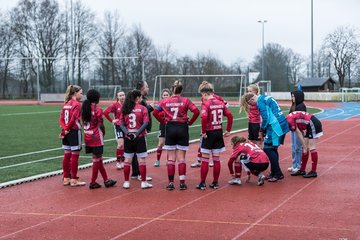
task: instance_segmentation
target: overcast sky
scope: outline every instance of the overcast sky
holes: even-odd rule
[[[178,56],[190,55],[194,56],[198,53],[211,53],[225,63],[230,64],[240,59],[246,62],[251,62],[262,46],[262,27],[258,20],[267,20],[264,37],[265,44],[269,42],[281,44],[284,48],[290,48],[297,53],[307,56],[311,55],[311,0],[176,0],[83,0],[84,4],[88,6],[97,13],[99,19],[105,10],[113,11],[117,9],[123,22],[129,27],[135,24],[141,24],[143,30],[153,41],[156,46],[163,46],[170,44]],[[334,31],[337,27],[346,25],[360,28],[360,0],[313,0],[314,5],[314,50],[318,49],[327,34]],[[3,11],[14,6],[17,1],[13,0],[0,0],[0,7]],[[70,2],[72,0],[58,0],[64,6],[66,1]]]

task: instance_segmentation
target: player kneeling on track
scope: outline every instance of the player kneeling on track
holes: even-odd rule
[[[122,109],[122,113],[120,119],[120,126],[125,135],[124,142],[124,154],[125,158],[124,169],[124,176],[125,180],[122,187],[126,189],[130,188],[130,184],[129,180],[130,174],[130,168],[134,155],[136,154],[138,158],[139,164],[139,168],[141,179],[141,188],[143,189],[152,188],[152,184],[149,184],[146,180],[146,164],[145,159],[148,155],[147,151],[146,136],[146,128],[149,122],[148,112],[147,108],[140,104],[141,98],[141,92],[138,90],[131,90],[127,95],[124,102]]]
[[[258,146],[255,143],[248,141],[243,137],[236,136],[231,139],[231,143],[233,147],[233,151],[228,163],[229,168],[232,175],[232,166],[235,161],[235,178],[229,181],[229,184],[236,185],[241,185],[240,175],[241,176],[242,164],[247,168],[250,173],[258,177],[258,181],[257,185],[260,186],[264,184],[265,178],[262,172],[263,172],[268,168],[269,164],[269,160],[265,152]],[[250,179],[250,174],[247,181],[247,183]]]
[[[90,189],[96,189],[102,186],[96,182],[99,170],[103,178],[105,187],[110,187],[114,186],[117,182],[107,177],[106,171],[104,167],[102,158],[104,141],[105,129],[103,122],[103,113],[101,109],[98,105],[100,97],[100,93],[93,89],[92,89],[87,92],[87,99],[83,102],[82,107],[82,118],[84,130],[84,136],[86,153],[92,153],[92,173],[91,182],[89,186]]]
[[[288,114],[286,118],[288,122],[291,131],[295,131],[299,137],[301,141],[303,149],[301,165],[300,169],[296,172],[291,174],[291,176],[298,176],[302,175],[304,178],[308,178],[317,177],[317,173],[316,171],[318,160],[318,154],[316,148],[317,140],[323,135],[322,126],[321,122],[312,114],[306,112],[300,111],[295,111],[289,114]],[[312,166],[311,171],[306,174],[305,170],[309,156],[310,151],[312,162]]]

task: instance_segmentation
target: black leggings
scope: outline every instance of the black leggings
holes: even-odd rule
[[[279,158],[278,149],[277,147],[269,146],[265,146],[264,151],[268,157],[270,161],[271,165],[271,177],[275,177],[278,178],[282,176],[283,176],[283,174],[280,168],[279,163]]]

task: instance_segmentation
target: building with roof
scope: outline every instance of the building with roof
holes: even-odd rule
[[[329,91],[334,91],[336,88],[336,82],[330,77],[326,77],[328,78],[305,78],[299,81],[296,85],[297,86],[301,85],[302,90],[305,92],[310,92]]]

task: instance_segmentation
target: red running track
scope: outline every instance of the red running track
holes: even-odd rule
[[[318,146],[319,157],[318,178],[312,179],[305,179],[301,177],[291,177],[286,170],[291,161],[291,147],[288,136],[284,146],[280,147],[281,166],[285,174],[285,179],[275,183],[266,183],[261,187],[257,187],[255,176],[249,184],[244,182],[242,186],[228,186],[229,175],[226,163],[231,151],[229,143],[230,138],[226,138],[227,150],[222,157],[222,170],[220,178],[221,188],[217,190],[209,189],[202,191],[195,189],[200,177],[199,168],[195,169],[188,168],[187,181],[189,189],[185,191],[175,190],[170,192],[165,189],[167,181],[164,159],[160,168],[153,168],[155,155],[151,154],[148,159],[148,175],[153,177],[154,189],[140,190],[140,182],[131,180],[131,189],[127,190],[122,189],[123,173],[116,170],[113,164],[106,166],[109,176],[119,181],[115,188],[90,190],[86,187],[71,188],[62,186],[61,176],[53,177],[0,190],[0,239],[160,239],[306,239],[360,239],[360,188],[358,173],[360,166],[360,148],[356,140],[360,138],[360,118],[353,118],[346,121],[323,121],[324,135],[320,140]],[[188,164],[195,158],[198,145],[194,144],[188,154]],[[88,169],[79,172],[80,177],[88,182],[92,172]],[[210,170],[208,178],[210,184],[212,174]]]

